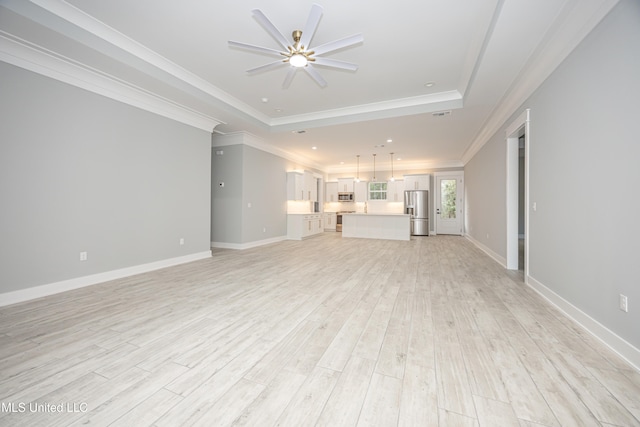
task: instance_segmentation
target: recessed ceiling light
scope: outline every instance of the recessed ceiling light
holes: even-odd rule
[[[261,97],[261,101],[264,103],[267,103],[269,101],[268,98],[264,97],[262,99]]]
[[[387,139],[386,143],[387,141],[387,143],[391,143],[394,141],[391,139]]]
[[[423,85],[428,88],[429,88],[434,86],[435,84],[435,82],[428,82]]]
[[[280,108],[276,108],[275,111],[275,112],[279,113],[283,111],[284,110]]]
[[[310,148],[312,148],[312,150],[317,150],[317,148],[318,147],[314,146]]]
[[[340,164],[343,165],[344,165],[344,161],[341,161]]]

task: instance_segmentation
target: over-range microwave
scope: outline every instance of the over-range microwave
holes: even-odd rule
[[[339,192],[338,195],[338,201],[343,202],[350,202],[354,201],[354,193],[347,193]]]

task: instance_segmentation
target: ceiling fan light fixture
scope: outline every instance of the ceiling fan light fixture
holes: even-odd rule
[[[282,66],[289,68],[283,83],[283,89],[289,88],[298,68],[302,68],[321,88],[327,87],[327,83],[322,76],[313,66],[319,65],[326,67],[351,71],[357,71],[358,65],[349,62],[323,57],[324,55],[362,43],[364,39],[362,34],[356,34],[311,48],[313,35],[316,31],[323,13],[323,8],[317,4],[313,4],[306,23],[303,30],[297,29],[292,32],[293,44],[291,44],[262,11],[258,9],[251,10],[254,17],[258,22],[279,44],[285,50],[280,50],[229,40],[229,46],[248,50],[281,58],[280,60],[266,64],[247,70],[247,74],[251,75]]]
[[[301,68],[306,66],[308,62],[308,60],[304,54],[299,53],[295,53],[290,57],[289,62],[293,67]]]

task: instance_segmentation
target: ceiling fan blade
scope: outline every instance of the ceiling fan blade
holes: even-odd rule
[[[325,79],[309,64],[303,68],[322,88],[327,87],[327,83]]]
[[[229,46],[244,49],[250,50],[255,52],[262,53],[270,55],[282,56],[281,52],[274,49],[248,44],[240,42],[232,41],[228,41]]]
[[[266,16],[263,12],[258,9],[252,10],[252,12],[258,21],[282,46],[287,52],[289,47],[290,43]]]
[[[246,71],[249,74],[255,74],[260,72],[269,70],[283,65],[287,65],[286,63],[281,60],[274,62],[250,69]]]
[[[296,73],[297,68],[291,66],[286,76],[282,86],[283,89],[288,89]]]
[[[310,50],[314,51],[315,55],[319,55],[330,52],[347,47],[351,46],[364,41],[363,34],[357,34],[351,36],[321,45]]]
[[[299,43],[307,49],[317,28],[323,13],[323,8],[317,4],[313,4],[312,8],[309,15],[308,19],[302,32],[302,35]]]
[[[320,57],[316,57],[313,63],[314,65],[318,65],[336,68],[343,69],[351,71],[355,71],[358,69],[358,65],[353,63],[332,59]]]

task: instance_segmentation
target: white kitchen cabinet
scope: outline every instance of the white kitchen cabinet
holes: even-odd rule
[[[317,213],[313,214],[287,214],[287,238],[294,240],[301,240],[318,234],[324,232],[322,214]]]
[[[306,191],[305,197],[306,196],[305,200],[313,201],[317,201],[317,179],[312,175],[314,174],[308,171],[305,171],[303,175],[305,191]]]
[[[338,202],[338,182],[327,182],[325,186],[325,202]]]
[[[363,181],[359,181],[361,182],[355,182],[354,187],[355,187],[354,196],[354,201],[360,203],[362,203],[367,202],[368,196],[368,187],[367,182]]]
[[[317,201],[317,180],[311,172],[305,171],[304,173],[295,171],[287,172],[287,200],[302,201]]]
[[[387,184],[387,202],[404,202],[404,196],[405,184],[403,180],[396,180],[394,181],[389,181]]]
[[[305,199],[304,174],[298,172],[287,172],[287,199],[290,200],[301,201]]]
[[[354,179],[352,178],[338,178],[338,192],[341,193],[353,193],[354,191]]]
[[[404,175],[404,190],[430,190],[430,174],[422,174],[420,175]]]
[[[324,218],[323,224],[324,226],[324,231],[336,231],[336,224],[337,216],[335,212],[326,212],[323,214]]]

